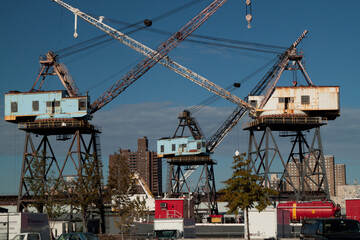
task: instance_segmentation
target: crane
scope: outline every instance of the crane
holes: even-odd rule
[[[278,59],[271,68],[258,83],[250,92],[249,95],[242,98],[246,101],[248,100],[248,96],[258,96],[264,93],[260,106],[264,106],[273,92],[276,85],[284,70],[290,68],[289,63],[291,61],[296,61],[308,84],[312,86],[313,84],[301,63],[302,55],[298,55],[296,49],[298,45],[308,32],[306,29],[293,44],[278,57]],[[202,154],[211,154],[215,149],[227,135],[238,123],[243,117],[247,113],[248,109],[242,106],[238,106],[227,118],[217,131],[212,136],[207,142],[205,150]],[[195,165],[188,169],[180,180],[180,186],[184,185],[183,184],[200,165]],[[189,111],[185,111],[188,118],[187,122],[196,123],[196,119],[191,116]],[[194,138],[196,137],[190,129],[200,129],[200,127],[197,123],[196,127],[188,126]],[[202,139],[205,137],[201,133],[201,138],[197,139]],[[161,150],[159,147],[157,151]],[[160,140],[160,146],[162,141]]]
[[[123,33],[103,23],[104,16],[96,19],[65,3],[60,0],[53,0],[57,3],[75,14],[75,18],[78,16],[116,39],[122,43],[139,52],[147,57],[143,60],[135,67],[101,96],[91,104],[91,114],[99,110],[117,96],[153,66],[158,62],[195,83],[208,90],[238,105],[244,106],[251,111],[255,113],[255,108],[240,98],[234,95],[212,82],[189,69],[179,64],[172,60],[167,56],[168,52],[187,37],[222,6],[228,0],[216,0],[212,3],[166,41],[161,44],[156,50],[152,50],[152,49],[131,38]]]
[[[284,70],[288,65],[290,60],[295,59],[298,65],[301,66],[302,71],[306,77],[307,81],[309,85],[313,85],[301,63],[301,56],[296,54],[296,47],[306,35],[309,31],[305,30],[293,44],[282,54],[278,58],[278,59],[272,67],[258,83],[250,92],[247,96],[243,97],[245,101],[248,101],[248,96],[256,96],[261,95],[265,91],[267,91],[260,105],[259,110],[265,105],[267,101],[270,97],[278,81]],[[220,143],[232,129],[242,118],[246,113],[247,109],[239,105],[230,115],[221,126],[217,131],[209,140],[207,144],[207,151],[212,152]]]
[[[143,190],[148,198],[150,199],[154,199],[154,196],[150,190],[144,179],[140,176],[138,172],[134,172],[132,175],[133,179],[135,179],[137,184],[140,185]]]

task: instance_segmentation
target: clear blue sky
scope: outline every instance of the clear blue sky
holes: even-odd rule
[[[245,18],[245,0],[230,0],[194,33],[210,36],[289,47],[306,28],[310,32],[300,47],[305,52],[306,68],[313,82],[317,85],[339,85],[341,93],[341,117],[322,128],[323,145],[326,154],[335,156],[336,163],[346,163],[349,184],[359,178],[360,166],[358,150],[360,146],[360,104],[357,99],[360,83],[358,74],[360,62],[358,58],[360,51],[358,45],[360,41],[360,1],[351,1],[341,2],[333,0],[289,2],[285,0],[273,1],[253,1],[252,11],[253,15],[252,28],[248,30]],[[177,114],[184,109],[200,102],[212,94],[160,65],[154,67],[112,102],[95,114],[93,122],[101,126],[103,130],[101,137],[102,152],[105,168],[103,172],[107,172],[107,156],[121,147],[136,151],[138,137],[148,136],[151,150],[156,150],[156,139],[172,135],[178,123]],[[0,0],[1,53],[0,62],[1,77],[0,86],[2,96],[10,90],[29,91],[37,76],[39,69],[39,56],[50,50],[56,51],[102,34],[101,31],[80,19],[78,21],[78,39],[73,38],[74,15],[50,0],[36,1],[10,1]],[[183,42],[169,54],[172,59],[223,87],[242,79],[277,55],[258,53]],[[64,62],[82,92],[88,91],[93,101],[142,59],[142,55],[113,40],[113,43],[64,58],[60,57],[60,61]],[[87,13],[133,23],[140,21],[146,18],[152,19],[185,3],[185,1],[145,0],[122,1],[66,0],[67,3]],[[0,98],[0,194],[17,194],[25,132],[18,131],[16,125],[4,122],[4,99]],[[218,162],[215,172],[217,183],[231,176],[231,165],[233,153],[238,149],[243,152],[247,149],[248,135],[240,124],[227,137],[218,148],[214,155]],[[197,118],[208,139],[215,132],[225,118],[236,106],[232,103],[222,100],[202,112]],[[168,17],[154,22],[152,27],[172,32],[177,31],[210,2],[203,0],[193,6]],[[169,37],[146,31],[138,31],[131,34],[133,38],[154,49]],[[235,94],[241,97],[246,96],[264,74],[266,69],[244,84]],[[280,80],[283,85],[290,85],[293,79],[291,74],[286,74]],[[61,88],[55,78],[45,86],[50,90]],[[110,21],[109,25],[119,28],[123,26]]]

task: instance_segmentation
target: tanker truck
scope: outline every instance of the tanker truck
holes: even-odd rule
[[[287,202],[279,203],[277,207],[279,209],[286,210],[290,212],[290,218],[291,222],[299,222],[304,219],[320,218],[339,217],[340,215],[340,206],[332,201],[310,201],[304,202],[292,201]]]

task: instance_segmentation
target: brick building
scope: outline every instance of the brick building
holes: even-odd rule
[[[151,192],[155,195],[162,193],[162,163],[161,158],[157,158],[156,152],[148,151],[148,140],[146,137],[138,138],[138,148],[136,152],[132,152],[128,149],[121,149],[119,153],[127,159],[129,165],[130,171],[138,173],[141,178],[145,181],[149,188]],[[112,154],[109,157],[109,168],[115,167],[112,161]]]
[[[339,193],[338,186],[340,186],[346,185],[346,169],[345,164],[336,164],[335,167],[335,187],[336,185],[335,192],[336,197]]]
[[[324,156],[327,179],[329,187],[329,191],[331,196],[335,196],[336,194],[337,186],[344,185],[346,184],[346,177],[345,164],[335,164],[335,160],[333,154]],[[298,168],[292,160],[287,167],[287,171],[293,184],[294,184],[295,188],[299,188],[299,172]],[[308,182],[309,190],[317,190],[317,185],[308,179],[304,180]],[[310,157],[309,162],[309,166],[311,169],[315,169],[316,160],[314,157]],[[311,179],[319,185],[320,180],[319,176],[315,175]],[[287,182],[286,187],[287,190],[291,190],[292,188]]]

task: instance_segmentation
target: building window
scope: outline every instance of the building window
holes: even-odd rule
[[[39,101],[32,101],[32,110],[35,111],[39,111]]]
[[[60,101],[47,101],[46,103],[46,107],[60,107]]]
[[[254,107],[257,107],[257,100],[250,100],[250,105]]]
[[[86,99],[79,99],[78,102],[78,110],[81,111],[85,111],[86,109]]]
[[[304,104],[309,105],[310,103],[310,96],[308,95],[302,95],[301,98],[301,104]]]
[[[292,97],[279,97],[278,100],[279,103],[294,103],[294,98]]]
[[[17,102],[11,102],[11,112],[18,112],[18,107]]]
[[[160,152],[164,152],[164,145],[161,145],[160,148]]]
[[[176,144],[172,144],[172,151],[176,151]]]

